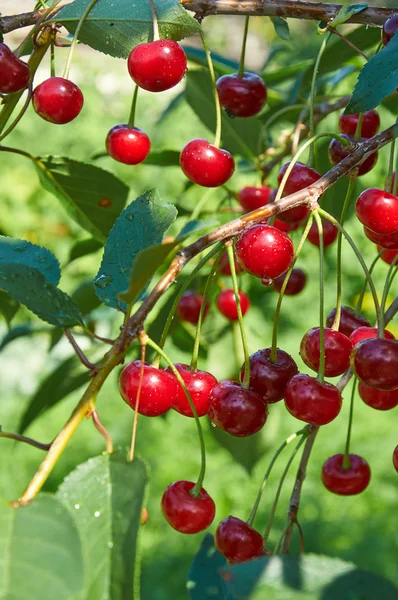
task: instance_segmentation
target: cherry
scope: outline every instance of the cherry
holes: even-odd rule
[[[376,389],[368,386],[360,381],[358,388],[359,395],[364,402],[369,406],[375,409],[384,411],[394,408],[398,405],[398,390],[385,391]]]
[[[395,447],[393,454],[393,464],[396,471],[398,472],[398,446]]]
[[[37,114],[45,120],[55,124],[65,124],[75,119],[81,111],[84,103],[84,97],[79,87],[69,80],[59,77],[52,77],[39,84],[34,90],[32,98],[33,106]]]
[[[194,534],[200,532],[209,527],[213,520],[215,515],[215,503],[203,487],[200,490],[199,496],[193,496],[191,492],[195,485],[193,482],[181,480],[173,483],[167,488],[163,494],[161,501],[161,505],[162,511],[167,521],[173,528],[181,533],[190,534]]]
[[[378,112],[375,110],[364,111],[360,135],[364,138],[371,138],[376,134],[380,126],[380,118]],[[353,137],[355,136],[359,119],[359,114],[352,114],[346,115],[342,112],[339,119],[339,128],[340,132]]]
[[[382,248],[388,249],[390,250],[394,250],[398,249],[398,231],[388,235],[381,235],[374,232],[364,226],[364,232],[367,237],[373,242]]]
[[[238,117],[245,118],[257,115],[263,107],[267,98],[267,89],[261,77],[251,72],[244,72],[241,77],[237,73],[233,74],[224,75],[217,80],[216,84],[220,102],[223,107],[231,117]]]
[[[131,52],[128,58],[128,70],[131,77],[138,86],[150,92],[161,92],[170,89],[179,83],[183,77],[187,69],[187,59],[184,51],[180,44],[171,40],[159,40],[151,42],[138,44]]]
[[[10,49],[6,44],[0,42],[0,93],[5,94],[15,93],[24,89],[28,86],[30,79],[30,68],[28,64],[20,60]]]
[[[321,177],[321,174],[317,171],[298,161],[293,168],[287,180],[283,191],[283,195],[286,196],[294,193],[311,185]],[[289,209],[279,214],[279,218],[288,222],[300,222],[308,216],[309,212],[309,208],[304,205]],[[278,183],[281,184],[284,175],[290,164],[288,161],[281,169],[278,176]]]
[[[347,147],[343,146],[337,139],[333,139],[329,146],[329,157],[332,164],[337,164],[345,158],[349,156],[350,152]],[[365,174],[372,170],[376,163],[378,158],[378,152],[376,151],[363,161],[359,167],[358,171],[358,175],[360,176]],[[349,140],[354,143],[354,139],[349,136],[342,134],[342,138],[343,137]]]
[[[242,520],[232,516],[229,516],[218,525],[215,535],[215,544],[218,551],[231,562],[236,563],[240,563],[261,556],[263,552],[264,541],[260,533]]]
[[[174,365],[184,382],[190,394],[199,417],[206,415],[208,411],[209,394],[218,382],[216,378],[209,372],[198,370],[192,371],[188,365],[178,363]],[[178,391],[173,403],[172,408],[184,416],[190,417],[194,416],[189,402],[183,389],[177,379]],[[175,377],[170,366],[165,370]]]
[[[342,374],[350,367],[350,357],[352,346],[350,339],[340,332],[325,327],[324,332],[325,368],[325,377],[334,377]],[[301,342],[300,349],[300,355],[306,365],[318,373],[320,360],[320,328],[311,328],[304,336]]]
[[[203,300],[203,296],[191,290],[189,290],[183,294],[178,304],[177,309],[177,314],[181,320],[189,322],[195,324],[197,324]],[[210,303],[208,299],[206,299],[206,306],[204,310],[203,319],[207,316],[210,307]]]
[[[153,417],[163,414],[171,408],[176,399],[178,392],[178,387],[176,378],[163,370],[152,367],[148,365],[144,365],[144,371],[138,409],[138,413],[146,416]],[[135,409],[137,394],[140,380],[141,362],[137,360],[125,366],[120,376],[119,385],[120,392],[123,398],[130,407]]]
[[[224,289],[219,295],[217,299],[217,307],[222,314],[230,321],[234,321],[238,320],[238,313],[235,298],[234,289]],[[246,294],[243,291],[239,290],[239,294],[242,316],[246,314],[250,307],[250,301]]]
[[[264,402],[268,404],[277,402],[283,399],[286,386],[289,380],[298,373],[297,365],[291,356],[281,349],[276,349],[276,360],[272,361],[270,357],[271,353],[271,348],[266,348],[257,351],[250,356],[250,389],[260,396]],[[242,382],[244,375],[244,367],[241,368],[240,378]]]
[[[252,274],[260,278],[264,284],[268,285],[277,277],[285,272],[289,267],[293,259],[294,251],[293,245],[289,237],[284,233],[273,227],[267,225],[259,224],[250,227],[241,234],[236,243],[236,256],[243,269]]]
[[[395,14],[389,17],[385,22],[383,26],[382,33],[382,42],[385,47],[390,41],[398,28],[398,15]]]
[[[365,227],[378,234],[383,235],[398,233],[398,197],[377,188],[370,188],[363,191],[358,198],[356,204],[356,214],[358,218]]]
[[[230,268],[228,256],[226,252],[224,252],[221,257],[218,267],[219,272],[224,275],[231,275],[231,270]],[[241,267],[237,261],[234,257],[235,270],[237,274],[243,271]]]
[[[367,339],[354,346],[351,356],[351,367],[358,378],[364,383],[372,387],[383,390],[392,390],[398,388],[398,341],[389,339]]]
[[[363,316],[356,313],[355,310],[350,307],[342,305],[341,310],[341,314],[339,327],[339,331],[348,337],[350,337],[351,333],[360,327],[365,326],[371,326],[370,322]],[[333,324],[336,312],[335,308],[331,310],[327,317],[326,323],[327,327],[331,327]]]
[[[377,328],[371,327],[360,327],[351,334],[350,339],[352,346],[354,346],[358,343],[366,339],[370,339],[377,338],[378,331]],[[392,333],[385,329],[384,330],[384,339],[395,339],[395,337]]]
[[[111,157],[120,162],[130,165],[135,165],[144,161],[148,156],[150,149],[150,140],[146,133],[142,130],[136,127],[132,128],[127,124],[119,124],[111,128],[106,139],[106,148]]]
[[[298,268],[294,268],[291,273],[284,293],[287,295],[296,295],[300,293],[304,288],[306,284],[307,278],[306,274],[302,270]],[[284,282],[285,274],[284,274],[273,280],[273,286],[275,290],[280,291]]]
[[[364,491],[370,482],[371,472],[368,463],[362,458],[354,454],[349,454],[349,457],[351,466],[346,470],[343,466],[344,454],[338,454],[329,458],[324,464],[322,470],[322,480],[326,488],[335,494],[348,496],[358,494]]]
[[[242,388],[237,382],[227,380],[220,383],[214,387],[210,394],[209,401],[209,409],[208,414],[210,418],[216,425],[230,434],[239,437],[243,437],[254,434],[261,429],[267,420],[268,412],[266,405],[258,394],[250,390]]]
[[[285,232],[289,232],[297,230],[300,227],[301,223],[300,221],[294,222],[289,222],[276,218],[273,226],[281,231]],[[293,209],[288,209],[291,210]]]
[[[180,165],[185,175],[193,182],[204,187],[217,187],[222,185],[228,181],[233,174],[235,167],[235,163],[233,157],[228,151],[218,148],[204,139],[197,138],[187,143],[183,149],[180,156]]]
[[[381,259],[386,263],[390,265],[393,263],[396,258],[398,253],[398,249],[394,250],[384,250],[383,254],[381,255]],[[379,253],[382,249],[384,249],[379,246],[377,246],[377,249]]]
[[[336,418],[341,410],[342,400],[339,389],[335,386],[327,382],[321,383],[317,379],[305,374],[297,374],[287,384],[285,391],[285,404],[288,411],[296,418],[316,426],[328,424]]]
[[[238,193],[237,200],[246,211],[251,211],[262,207],[268,203],[271,191],[272,191],[270,187],[264,186],[259,187],[253,186],[247,186]]]
[[[336,226],[332,223],[326,219],[322,219],[323,231],[323,239],[324,247],[330,246],[336,239],[338,234],[338,230]],[[315,246],[320,247],[320,241],[318,229],[316,222],[311,225],[308,235],[308,241]]]

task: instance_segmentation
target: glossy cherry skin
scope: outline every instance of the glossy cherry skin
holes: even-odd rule
[[[322,470],[322,479],[323,483],[328,490],[336,494],[347,496],[359,494],[365,490],[370,482],[371,472],[368,464],[362,457],[352,454],[349,455],[351,466],[347,469],[343,468],[344,454],[338,454],[329,458],[324,464]]]
[[[232,516],[229,516],[218,525],[215,535],[215,544],[218,551],[232,563],[241,563],[260,556],[263,554],[263,549],[264,543],[262,535],[242,520]]]
[[[328,247],[336,240],[338,233],[338,229],[329,220],[322,219],[323,231],[323,239],[324,247]],[[312,244],[318,247],[320,246],[320,241],[318,229],[316,222],[311,225],[308,235],[308,241]]]
[[[285,232],[286,233],[297,230],[300,226],[301,225],[301,221],[293,222],[289,222],[276,218],[273,226],[281,231]],[[289,211],[284,211],[287,212]]]
[[[306,284],[307,278],[306,274],[302,270],[298,268],[294,268],[291,273],[285,289],[285,295],[296,295],[300,293],[304,288]],[[284,274],[273,280],[273,286],[275,290],[280,291],[284,282],[285,278],[285,274]]]
[[[398,472],[398,444],[394,450],[393,455],[393,464],[396,471]]]
[[[250,356],[250,389],[257,393],[265,403],[269,404],[277,402],[283,399],[287,383],[291,379],[299,372],[296,363],[290,355],[281,349],[276,349],[276,361],[272,362],[270,358],[271,352],[271,348],[266,348],[257,351]],[[244,372],[244,365],[240,373],[240,378],[243,382]]]
[[[294,193],[311,185],[321,177],[321,173],[302,163],[297,162],[291,172],[284,187],[283,196],[286,196]],[[307,206],[303,205],[285,211],[279,214],[279,218],[288,222],[300,222],[308,216],[309,210]],[[290,164],[288,161],[281,169],[278,175],[278,183],[281,184],[284,175]]]
[[[221,274],[224,275],[231,275],[231,270],[230,268],[228,256],[226,252],[225,251],[222,255],[218,265],[218,269]],[[243,270],[237,261],[234,257],[235,270],[237,274],[241,272]]]
[[[244,231],[238,239],[235,246],[237,259],[244,270],[261,279],[266,284],[271,283],[272,280],[284,273],[289,267],[293,259],[294,252],[294,248],[290,239],[286,234],[271,226],[259,224],[251,227]]]
[[[45,120],[55,124],[65,124],[75,119],[81,111],[84,103],[84,98],[82,93],[78,86],[66,79],[59,77],[52,77],[37,86],[33,92],[32,100],[34,108],[37,114]]]
[[[193,496],[190,492],[195,486],[194,482],[181,480],[173,483],[167,488],[163,494],[161,501],[161,506],[163,514],[168,522],[173,528],[181,533],[188,534],[194,534],[200,532],[209,527],[213,520],[215,515],[215,503],[203,487],[201,489],[198,497]]]
[[[5,94],[15,93],[21,91],[27,87],[29,83],[31,74],[29,65],[16,57],[7,45],[3,43],[0,43],[0,93]]]
[[[398,254],[398,250],[384,250],[383,254],[381,256],[381,260],[390,265],[395,261],[395,264],[397,264],[396,258]],[[379,253],[382,249],[384,249],[379,246],[377,246],[377,249]]]
[[[340,392],[336,386],[326,382],[320,383],[317,379],[304,374],[297,374],[287,384],[285,391],[285,404],[288,411],[296,418],[316,426],[328,424],[336,418],[341,410],[342,400]]]
[[[208,414],[211,420],[219,427],[230,434],[237,437],[243,437],[251,435],[255,433],[261,429],[267,420],[268,412],[266,405],[258,394],[250,390],[244,389],[237,382],[231,381],[223,381],[213,388],[210,394],[209,401],[209,409]]]
[[[325,368],[325,377],[334,377],[342,374],[350,367],[350,357],[352,346],[350,339],[340,332],[328,328],[324,328]],[[306,365],[318,373],[320,360],[320,328],[311,328],[304,336],[301,342],[300,349],[300,355]]]
[[[379,247],[391,250],[398,250],[398,232],[394,232],[393,234],[385,235],[376,234],[376,233],[364,227],[364,232],[367,237],[374,243],[378,245]]]
[[[190,290],[189,290],[183,294],[178,304],[177,309],[177,314],[181,320],[189,322],[195,324],[197,324],[203,300],[203,296],[202,295]],[[207,298],[206,302],[206,306],[204,310],[203,319],[207,316],[210,306],[209,300]]]
[[[106,148],[109,155],[116,160],[125,164],[134,165],[141,163],[146,159],[150,151],[151,144],[148,136],[144,131],[136,127],[132,128],[127,124],[119,124],[111,128],[106,139]]]
[[[374,110],[364,111],[363,118],[360,134],[362,138],[369,138],[374,136],[380,128],[380,118],[378,112]],[[355,136],[359,118],[359,114],[354,114],[346,115],[342,112],[339,119],[339,128],[340,132],[353,137]]]
[[[394,14],[388,18],[385,22],[383,26],[382,33],[382,40],[384,47],[388,44],[398,28],[398,15]]]
[[[360,381],[358,388],[359,395],[365,404],[375,409],[384,411],[394,408],[398,405],[398,390],[385,391],[376,389],[368,386]]]
[[[144,371],[138,409],[138,413],[146,416],[153,417],[163,414],[171,408],[176,399],[178,392],[178,386],[176,378],[163,370],[152,367],[148,365],[144,365]],[[135,361],[124,367],[119,380],[119,387],[122,397],[131,408],[135,409],[137,394],[139,386],[141,366],[141,361]]]
[[[370,188],[363,191],[358,198],[356,204],[356,214],[361,223],[367,228],[376,233],[382,235],[392,234],[398,231],[398,197],[377,188]]]
[[[368,319],[361,315],[359,315],[350,307],[342,305],[341,310],[341,314],[339,327],[339,331],[348,337],[350,337],[351,333],[360,327],[370,327],[371,325]],[[336,312],[335,308],[331,310],[327,317],[326,323],[327,327],[332,327]]]
[[[337,139],[333,139],[329,146],[329,157],[332,164],[337,164],[345,158],[350,154],[349,150],[340,143]],[[359,167],[358,171],[358,175],[360,176],[365,174],[372,170],[376,163],[378,158],[378,152],[376,151],[363,161]],[[349,136],[342,134],[342,136],[353,142],[355,141]]]
[[[238,315],[235,298],[234,289],[226,289],[221,292],[217,298],[217,307],[221,314],[229,320],[232,321],[238,321]],[[243,291],[239,290],[239,294],[242,316],[246,314],[250,307],[250,301],[247,295]]]
[[[352,346],[354,346],[358,343],[366,339],[372,339],[377,338],[377,334],[378,332],[377,328],[371,327],[360,327],[351,334],[350,339]],[[395,336],[390,332],[384,328],[384,339],[390,339],[394,340]]]
[[[140,44],[133,49],[130,54],[127,62],[129,74],[136,84],[141,88],[151,92],[161,92],[170,89],[179,83],[185,74],[187,67],[187,59],[184,51],[180,44],[171,40],[159,40]]]
[[[180,165],[186,177],[195,183],[204,187],[217,187],[222,185],[228,181],[233,174],[235,167],[235,163],[231,154],[225,150],[218,148],[204,139],[194,139],[187,143],[183,149],[180,156]]]
[[[241,190],[238,194],[237,199],[241,206],[247,211],[251,211],[261,207],[267,204],[269,200],[270,194],[272,190],[269,187],[265,186],[258,187],[254,186],[247,186]]]
[[[371,387],[383,390],[392,390],[398,388],[398,341],[389,339],[367,339],[354,346],[351,356],[351,367],[359,380]]]
[[[208,411],[209,397],[211,391],[219,381],[210,373],[202,370],[191,371],[189,365],[178,363],[174,365],[184,382],[190,394],[199,417],[206,415]],[[173,404],[172,408],[181,414],[188,417],[194,417],[191,407],[183,389],[177,379],[178,392]],[[169,366],[166,371],[174,377],[172,370]]]
[[[267,98],[267,89],[261,77],[251,72],[244,72],[241,78],[237,73],[233,74],[224,75],[217,80],[216,84],[220,102],[223,107],[231,117],[238,117],[245,118],[257,115],[263,107]]]

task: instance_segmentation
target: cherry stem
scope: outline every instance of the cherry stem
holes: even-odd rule
[[[85,355],[77,343],[74,337],[69,329],[64,329],[64,333],[80,361],[85,367],[91,370],[96,370],[96,365],[90,362]]]
[[[110,434],[102,424],[100,420],[99,416],[96,410],[93,410],[91,416],[95,427],[103,437],[105,440],[106,446],[106,450],[110,455],[113,451],[113,443]]]
[[[358,114],[358,121],[355,132],[354,136],[354,140],[359,142],[361,139],[362,123],[363,125],[364,113],[362,112]]]
[[[346,37],[337,30],[337,28],[332,27],[328,26],[328,30],[332,33],[336,35],[341,39],[349,46],[358,54],[362,56],[367,61],[370,59],[354,44]]]
[[[199,439],[201,455],[201,466],[199,476],[194,488],[190,492],[192,496],[197,497],[199,496],[203,483],[206,467],[206,454],[204,438],[202,428],[200,422],[193,400],[180,374],[170,359],[165,353],[151,338],[147,338],[146,342],[151,347],[165,360],[183,389],[192,411],[196,425]]]
[[[238,75],[239,78],[242,78],[244,74],[245,62],[246,48],[247,40],[249,25],[249,21],[250,17],[246,15],[245,21],[243,38],[241,54],[239,66]]]
[[[365,277],[365,281],[361,292],[358,298],[357,304],[355,309],[355,313],[360,314],[362,307],[363,301],[366,291],[368,283],[367,277],[366,279]],[[371,264],[369,268],[369,274],[373,274],[372,273],[379,259],[382,255],[386,249],[382,249],[378,254]]]
[[[311,85],[310,96],[310,103],[309,101],[310,108],[309,112],[310,128],[310,137],[313,137],[315,134],[316,123],[315,125],[314,111],[316,86],[316,82],[319,69],[320,62],[323,54],[326,48],[326,46],[332,34],[330,30],[325,36],[323,40],[315,62],[314,67]],[[314,149],[311,145],[309,154],[308,165],[312,166],[314,159]]]
[[[324,382],[325,360],[325,348],[324,325],[324,249],[323,226],[321,217],[319,215],[318,211],[314,211],[313,214],[317,225],[319,238],[319,297],[320,325],[319,329],[320,347],[319,367],[318,374],[318,380],[322,383]]]
[[[160,39],[159,28],[158,19],[156,13],[155,5],[153,0],[149,0],[149,2],[151,10],[153,26],[153,40],[151,41],[157,41]]]
[[[134,128],[135,121],[135,117],[139,87],[140,86],[136,85],[133,94],[132,102],[128,123],[129,128]]]
[[[11,439],[28,444],[42,450],[47,451],[51,448],[51,443],[48,444],[39,442],[33,439],[19,434],[0,431],[0,438],[4,438]]]
[[[206,55],[212,86],[215,104],[216,114],[216,130],[214,142],[214,146],[218,148],[220,147],[221,139],[222,122],[222,118],[221,107],[216,84],[216,78],[213,63],[211,58],[211,54],[208,48],[205,38],[203,30],[200,30],[200,34],[204,50]]]
[[[26,112],[29,106],[32,95],[32,83],[29,83],[29,86],[27,90],[27,96],[23,106],[21,110],[17,116],[7,129],[7,130],[0,135],[0,142],[8,136],[14,129],[18,124]]]
[[[353,382],[351,394],[350,407],[348,425],[347,435],[345,448],[343,462],[342,466],[343,470],[351,469],[351,463],[349,454],[351,437],[353,418],[354,405],[355,395],[357,383],[356,377]]]
[[[397,195],[398,187],[398,154],[397,152],[396,160],[396,164],[394,182],[392,188],[392,194],[396,196]]]
[[[144,373],[146,350],[146,345],[148,342],[148,337],[144,334],[140,334],[139,338],[141,346],[141,359],[139,381],[134,409],[134,416],[132,432],[132,437],[130,449],[129,454],[129,461],[132,462],[134,458],[136,441],[137,434],[138,416],[138,411],[141,394]]]
[[[385,191],[390,192],[388,193],[393,193],[393,175],[395,159],[395,140],[393,140],[390,147],[388,173],[385,184]],[[395,176],[394,185],[395,187],[395,182],[396,178]]]
[[[196,205],[194,209],[191,214],[190,219],[192,221],[196,220],[201,213],[201,212],[203,208],[206,204],[208,200],[211,195],[211,193],[215,191],[214,188],[208,188]]]
[[[261,128],[261,132],[259,138],[258,155],[261,155],[263,144],[263,137],[264,131],[267,135],[268,143],[273,143],[268,132],[272,124],[277,121],[280,117],[289,112],[296,110],[308,108],[306,104],[292,104],[284,107],[272,114],[264,123]]]
[[[55,77],[55,48],[54,39],[52,39],[50,47],[50,75],[51,77]]]
[[[394,278],[398,271],[397,265],[398,261],[398,252],[389,267],[384,286],[383,291],[381,303],[381,312],[383,316],[381,325],[379,322],[378,333],[378,337],[383,339],[384,335],[384,317],[385,307],[389,291],[392,284]]]
[[[82,27],[89,13],[97,1],[98,0],[91,0],[88,5],[81,17],[76,28],[70,48],[68,56],[63,75],[64,80],[69,78],[70,70],[72,62],[73,54],[78,41],[78,37],[80,33]]]

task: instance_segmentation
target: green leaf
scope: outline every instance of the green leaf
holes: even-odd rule
[[[96,294],[106,305],[115,308],[119,308],[118,296],[125,291],[129,288],[129,275],[139,252],[149,247],[160,243],[165,232],[176,218],[177,212],[174,206],[163,202],[160,198],[158,192],[155,188],[146,192],[130,204],[122,213],[115,223],[105,247],[102,263],[94,282]]]
[[[212,61],[215,71],[222,75],[237,72],[239,68],[239,62],[227,58],[217,53],[213,52],[211,54]],[[208,65],[205,51],[201,48],[197,48],[184,46],[184,50],[187,56],[188,60],[202,67],[207,68]]]
[[[365,4],[359,4],[353,5],[344,6],[341,8],[336,16],[329,24],[332,27],[336,27],[344,23],[350,19],[354,15],[367,9],[369,5]]]
[[[2,314],[8,326],[9,326],[12,320],[16,314],[20,307],[19,303],[14,300],[9,294],[5,292],[0,290],[0,314]]]
[[[209,431],[221,446],[227,450],[235,462],[239,464],[250,474],[260,458],[264,456],[268,446],[262,432],[243,438],[237,438],[230,435],[218,427],[209,426]]]
[[[115,220],[120,214],[127,200],[128,194],[128,187],[114,175],[98,167],[66,158],[50,156],[36,159],[35,163],[42,187],[57,197],[61,202],[71,218],[95,237],[104,243]]]
[[[25,337],[40,333],[48,333],[52,329],[48,327],[36,327],[29,324],[15,327],[9,330],[1,341],[0,346],[0,351],[4,349],[7,345],[13,341],[22,337]]]
[[[180,242],[184,240],[190,236],[194,233],[198,234],[201,233],[201,234],[205,231],[210,227],[215,227],[220,222],[216,219],[214,219],[203,221],[193,219],[195,220],[188,221],[181,230],[179,234],[177,235],[176,239]]]
[[[79,258],[83,257],[96,252],[103,247],[103,243],[98,240],[94,238],[83,240],[76,243],[71,249],[68,260],[68,264]]]
[[[47,280],[56,286],[59,282],[61,275],[60,266],[58,261],[54,255],[47,249],[24,240],[15,239],[4,236],[0,236],[0,263],[13,264],[19,264],[28,266],[40,271],[45,278]]]
[[[82,542],[85,572],[84,600],[98,600],[102,598],[112,598],[112,600],[139,600],[139,549],[138,545],[141,514],[148,479],[145,464],[136,457],[133,462],[127,462],[125,452],[120,451],[112,454],[94,458],[81,465],[67,477],[57,492],[57,496],[73,513],[77,523]]]
[[[58,499],[50,496],[42,495],[25,508],[13,509],[4,500],[0,504],[0,597],[9,600],[24,600],[28,598],[44,600],[70,600],[80,598],[84,583],[82,549],[76,526],[71,515]]]
[[[187,588],[191,600],[233,600],[232,596],[227,592],[224,582],[219,573],[219,569],[227,565],[227,561],[216,549],[214,543],[214,536],[210,534],[206,534],[196,555],[188,575]]]
[[[270,17],[271,20],[275,30],[275,32],[278,36],[279,37],[284,40],[290,40],[290,32],[287,20],[281,17]]]
[[[84,317],[100,306],[101,302],[95,293],[94,288],[93,290],[92,280],[85,280],[72,292],[71,297],[78,307],[80,312]]]
[[[97,50],[115,57],[127,58],[132,48],[139,44],[153,39],[153,19],[149,2],[126,0],[119,0],[115,3],[108,0],[98,0],[89,13],[83,24],[78,39],[82,42]],[[155,8],[159,26],[160,37],[178,40],[196,33],[200,32],[200,25],[182,6],[178,0],[154,0]],[[56,21],[64,25],[69,32],[73,33],[90,0],[77,0],[66,6],[57,14]]]
[[[179,166],[180,152],[172,150],[164,150],[157,152],[151,152],[148,156],[144,163],[146,165],[163,166],[161,167],[174,166]]]

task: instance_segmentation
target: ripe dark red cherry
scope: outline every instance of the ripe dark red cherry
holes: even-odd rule
[[[110,156],[116,160],[125,164],[134,165],[141,163],[146,159],[150,151],[150,140],[146,133],[142,130],[136,127],[132,128],[127,124],[119,124],[111,128],[106,139],[106,149]]]
[[[226,252],[224,252],[221,257],[218,267],[219,272],[224,275],[231,275],[231,270],[230,268],[228,256]],[[243,271],[241,267],[237,261],[235,257],[234,259],[235,266],[235,270],[237,274]]]
[[[392,390],[398,388],[398,341],[389,339],[367,339],[354,346],[351,356],[351,367],[358,378],[364,383],[372,387],[383,390]]]
[[[322,219],[323,231],[323,239],[324,247],[328,247],[336,240],[338,233],[338,229],[329,221],[325,219]],[[311,226],[308,235],[308,241],[315,246],[319,247],[320,243],[318,228],[315,221]]]
[[[55,124],[65,124],[75,119],[81,111],[84,103],[84,97],[79,87],[69,80],[59,77],[52,77],[35,87],[32,98],[33,106],[37,114],[45,120]]]
[[[296,295],[300,293],[305,287],[307,278],[305,273],[301,269],[295,268],[291,272],[285,291],[285,295]],[[273,286],[275,290],[280,291],[282,287],[286,275],[284,274],[273,280]]]
[[[209,395],[212,390],[218,382],[216,378],[209,372],[198,370],[192,371],[188,365],[178,363],[174,365],[184,382],[190,394],[199,417],[206,415],[208,411]],[[177,379],[178,393],[173,403],[172,408],[185,416],[190,417],[194,416],[189,402],[183,389]],[[172,370],[169,366],[166,371],[174,377]]]
[[[191,491],[195,485],[193,482],[181,480],[173,483],[166,489],[162,496],[161,505],[162,511],[167,521],[173,528],[181,533],[190,534],[194,534],[200,532],[209,527],[213,520],[215,515],[215,503],[203,487],[201,489],[198,497],[192,496]]]
[[[215,535],[215,544],[218,551],[232,563],[240,563],[257,557],[262,555],[264,543],[262,535],[242,520],[232,516],[229,516],[218,525]]]
[[[394,450],[393,455],[393,464],[396,471],[398,472],[398,444]]]
[[[394,234],[384,235],[377,234],[364,226],[364,232],[367,237],[374,243],[378,245],[379,247],[391,250],[398,250],[398,232],[392,233]]]
[[[326,377],[334,377],[342,374],[350,367],[350,357],[352,346],[350,339],[340,332],[325,327],[324,332],[325,366],[325,371],[324,373]],[[306,365],[318,373],[320,360],[320,328],[311,328],[304,336],[301,342],[300,349],[300,355]]]
[[[241,234],[236,243],[236,256],[243,269],[261,279],[266,285],[271,283],[272,280],[284,273],[289,267],[293,259],[294,252],[294,248],[290,239],[286,234],[271,226],[259,224],[249,228]]]
[[[5,94],[15,93],[23,90],[28,86],[30,79],[30,68],[28,64],[22,61],[17,57],[14,54],[6,44],[0,42],[0,93]]]
[[[342,400],[340,392],[336,386],[326,382],[320,383],[317,379],[304,374],[297,374],[287,384],[285,391],[285,404],[288,411],[296,418],[311,424],[318,426],[328,424],[336,418],[341,410]]]
[[[349,150],[340,143],[337,139],[333,139],[329,146],[329,157],[332,164],[337,164],[345,158],[350,154]],[[358,175],[360,176],[365,174],[372,170],[376,163],[378,158],[378,152],[376,151],[363,161],[360,166],[358,170]],[[342,133],[342,137],[348,139],[352,142],[354,142],[353,138]]]
[[[203,295],[190,290],[189,290],[183,294],[178,304],[177,309],[177,314],[181,320],[189,322],[195,324],[197,324],[203,300]],[[204,310],[203,319],[207,316],[210,306],[209,300],[206,298],[206,306]]]
[[[208,414],[210,418],[216,425],[230,434],[239,437],[243,437],[254,434],[261,429],[267,420],[268,412],[266,405],[258,394],[250,390],[242,388],[237,382],[231,381],[223,381],[214,387],[210,394],[209,401],[209,409]]]
[[[238,315],[235,298],[234,289],[224,289],[219,295],[217,299],[217,307],[221,313],[230,321],[234,321],[238,320]],[[246,294],[243,291],[239,290],[239,295],[242,314],[244,316],[250,308],[250,301]]]
[[[346,496],[359,494],[364,491],[370,482],[371,472],[368,463],[361,457],[353,454],[349,454],[351,466],[347,469],[343,468],[344,454],[338,454],[329,458],[324,464],[322,470],[322,480],[326,488],[333,493]]]
[[[283,196],[286,196],[294,193],[311,185],[321,177],[321,173],[302,163],[297,162],[291,172],[284,187]],[[303,205],[285,211],[279,214],[279,219],[289,222],[299,222],[308,216],[309,210],[307,206]],[[278,183],[281,184],[284,174],[291,163],[286,163],[281,169],[278,176]]]
[[[223,107],[231,117],[252,117],[259,113],[265,104],[267,97],[267,89],[261,77],[251,72],[244,72],[241,78],[237,73],[233,74],[224,75],[218,79],[216,84],[220,102]]]
[[[276,359],[273,363],[270,358],[271,352],[271,348],[266,348],[257,351],[250,356],[250,389],[257,393],[261,397],[264,402],[268,404],[277,402],[283,399],[286,386],[289,380],[298,373],[297,365],[291,356],[281,349],[276,349]],[[244,372],[244,365],[240,373],[240,378],[243,382]]]
[[[383,254],[381,255],[381,259],[386,263],[390,265],[394,262],[398,254],[398,249],[396,250],[384,250]],[[377,250],[379,253],[382,249],[384,249],[379,246],[377,246]]]
[[[267,204],[269,200],[270,192],[272,191],[270,187],[264,186],[259,187],[253,186],[247,186],[238,193],[237,200],[246,211],[251,211],[261,207]]]
[[[392,234],[398,232],[398,197],[377,188],[370,188],[363,191],[358,198],[356,204],[356,214],[361,223],[366,227],[377,234],[384,235]]]
[[[145,365],[139,402],[138,413],[146,416],[153,417],[163,414],[171,408],[177,396],[178,390],[177,379],[165,371],[146,365]],[[141,366],[141,361],[135,361],[125,366],[120,376],[119,385],[120,392],[123,398],[130,407],[135,409],[137,394],[139,386]]]
[[[380,128],[380,118],[378,113],[375,109],[364,112],[360,135],[363,138],[369,138],[374,136]],[[353,137],[355,136],[359,118],[359,114],[354,114],[346,115],[342,112],[339,119],[339,128],[340,132]]]
[[[370,322],[363,316],[358,314],[350,307],[342,305],[341,310],[341,314],[339,327],[339,331],[348,337],[350,337],[351,333],[360,327],[364,326],[369,327],[371,326]],[[327,317],[326,323],[327,327],[332,327],[336,312],[335,308],[331,310]]]
[[[286,233],[297,230],[300,227],[301,223],[300,221],[294,222],[289,222],[276,218],[273,226],[281,231],[282,231]]]
[[[194,139],[187,143],[183,149],[180,156],[180,165],[186,177],[195,183],[204,187],[217,187],[222,185],[228,181],[233,174],[235,167],[235,163],[231,154],[225,150],[218,148],[204,139]]]
[[[161,92],[170,89],[179,83],[183,77],[187,69],[187,59],[184,50],[177,42],[170,40],[159,40],[151,42],[138,44],[131,52],[128,58],[128,70],[131,77],[138,86],[150,92]]]
[[[398,28],[398,15],[391,15],[385,22],[383,26],[382,33],[382,40],[384,47],[388,44]]]
[[[353,332],[350,337],[351,344],[353,346],[362,341],[366,339],[372,339],[377,338],[377,334],[378,332],[377,328],[369,327],[360,327]],[[395,339],[395,336],[388,330],[384,329],[384,339]]]
[[[394,408],[398,405],[398,390],[385,391],[376,389],[368,386],[360,381],[358,388],[359,395],[364,402],[369,406],[375,409],[384,411]]]

